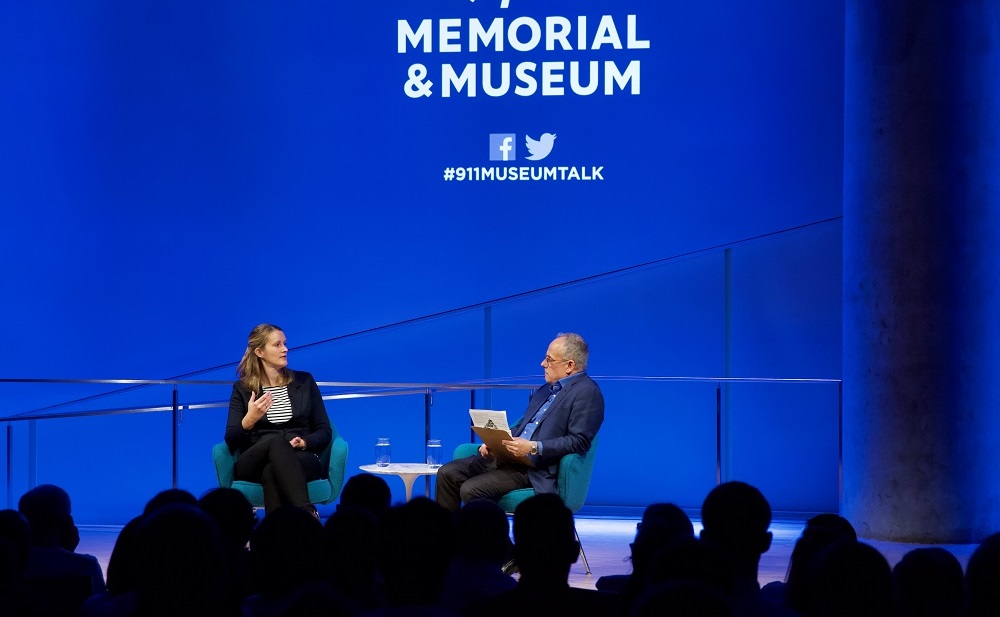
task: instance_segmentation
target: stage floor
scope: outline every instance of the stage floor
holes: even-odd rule
[[[633,540],[638,518],[616,518],[577,516],[576,521],[577,527],[592,573],[587,576],[581,559],[574,565],[570,574],[570,584],[575,587],[594,588],[598,578],[607,575],[630,573],[628,544]],[[770,550],[762,556],[759,571],[759,581],[762,585],[772,581],[783,580],[793,547],[805,524],[805,520],[775,520],[771,527],[774,539]],[[80,526],[81,542],[76,552],[95,554],[106,573],[108,560],[121,527],[107,526]],[[909,551],[925,545],[875,541],[865,541],[880,551],[893,566]],[[945,548],[954,554],[964,566],[977,545],[935,545]],[[693,519],[696,533],[701,529],[700,520]]]

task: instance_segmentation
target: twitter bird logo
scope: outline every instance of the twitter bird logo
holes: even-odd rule
[[[524,158],[528,160],[541,160],[547,157],[550,153],[553,147],[556,134],[548,133],[543,133],[537,141],[526,135],[526,146],[531,155]]]

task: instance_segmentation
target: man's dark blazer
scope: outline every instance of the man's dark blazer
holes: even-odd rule
[[[231,399],[225,436],[225,440],[231,451],[243,452],[265,435],[283,432],[289,441],[297,435],[306,440],[306,451],[318,454],[324,450],[332,439],[332,430],[318,386],[310,373],[299,371],[292,371],[293,381],[288,384],[288,393],[292,410],[292,417],[286,422],[274,425],[264,417],[259,420],[249,432],[242,429],[242,420],[247,412],[251,393],[239,381],[234,384]],[[262,388],[257,394],[258,398],[264,394]]]
[[[540,442],[541,455],[532,457],[535,466],[528,471],[529,480],[537,493],[557,493],[558,463],[564,455],[572,453],[586,453],[603,422],[605,409],[603,396],[597,384],[584,372],[573,378],[558,393],[530,440]],[[512,435],[519,437],[525,426],[550,395],[550,386],[546,383],[533,394],[523,417],[512,429]]]

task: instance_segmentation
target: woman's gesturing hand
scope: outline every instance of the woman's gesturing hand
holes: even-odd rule
[[[242,422],[244,429],[249,430],[266,414],[273,402],[273,398],[271,392],[266,392],[258,399],[255,392],[252,391],[248,406],[248,411]]]

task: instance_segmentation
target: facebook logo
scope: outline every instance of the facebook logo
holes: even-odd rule
[[[516,160],[516,134],[490,134],[490,161],[512,161]]]

